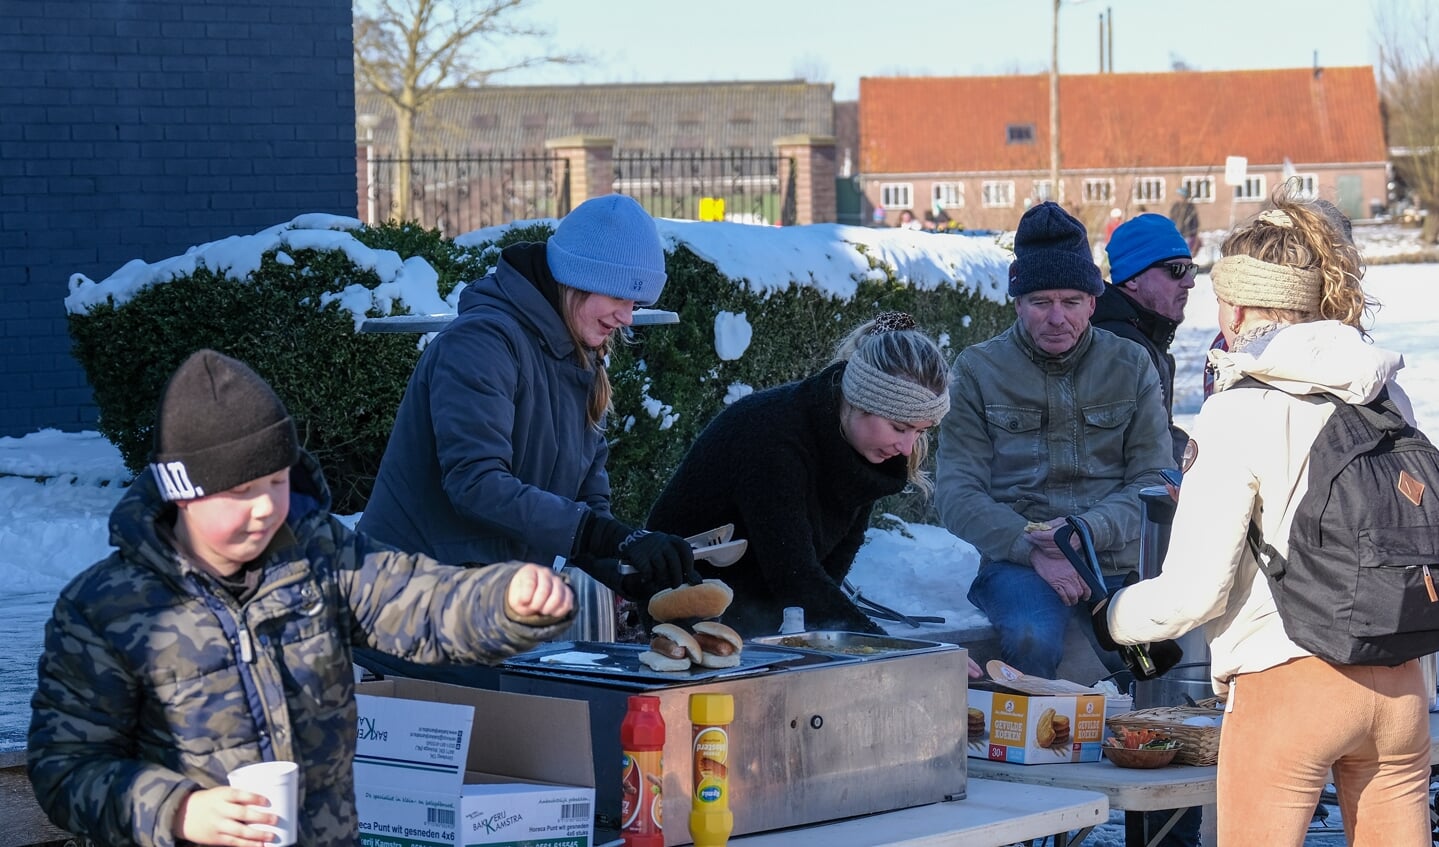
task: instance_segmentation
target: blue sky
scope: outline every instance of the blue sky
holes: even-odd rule
[[[1050,0],[737,0],[701,3],[694,0],[535,0],[527,11],[529,19],[552,30],[554,48],[593,56],[588,65],[511,74],[493,81],[510,84],[687,81],[806,78],[835,83],[837,99],[855,99],[860,76],[1007,74],[1048,70],[1053,6]],[[1329,66],[1374,64],[1377,60],[1375,12],[1370,0],[1065,0],[1060,12],[1061,72],[1090,73],[1099,71],[1099,15],[1112,14],[1115,72],[1167,71],[1177,58],[1198,71],[1309,66],[1317,49],[1320,63]],[[1403,5],[1407,0],[1376,0],[1386,6]]]

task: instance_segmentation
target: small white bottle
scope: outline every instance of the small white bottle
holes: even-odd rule
[[[782,624],[778,634],[785,635],[805,632],[804,611],[803,607],[784,607]]]

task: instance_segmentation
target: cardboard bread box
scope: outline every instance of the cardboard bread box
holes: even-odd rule
[[[1105,716],[1105,696],[1098,691],[1064,680],[1049,680],[1025,675],[999,661],[992,661],[987,665],[991,679],[987,681],[971,681],[968,693],[968,753],[970,757],[1024,764],[1047,764],[1100,761]]]
[[[355,774],[360,843],[364,847],[429,847],[438,844],[463,846],[524,844],[530,847],[591,847],[593,840],[594,774],[587,703],[580,701],[508,693],[396,677],[357,686],[358,736]]]

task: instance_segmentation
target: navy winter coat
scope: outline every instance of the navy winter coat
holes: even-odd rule
[[[407,387],[360,529],[402,549],[415,549],[447,562],[484,564],[512,560],[549,564],[556,556],[569,556],[585,509],[609,515],[610,484],[605,466],[608,451],[603,435],[587,423],[586,411],[595,373],[582,367],[564,321],[537,288],[502,256],[496,270],[461,293],[458,317],[427,346]]]

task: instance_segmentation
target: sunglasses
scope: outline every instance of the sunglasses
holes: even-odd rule
[[[1150,268],[1164,268],[1172,280],[1178,281],[1183,279],[1188,275],[1197,275],[1198,268],[1194,263],[1174,262],[1160,262],[1148,267]]]

